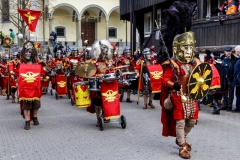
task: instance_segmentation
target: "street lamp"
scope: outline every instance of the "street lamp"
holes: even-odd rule
[[[24,38],[23,37],[23,34],[22,33],[18,33],[18,48],[20,48],[20,39]]]
[[[32,33],[30,33],[30,41],[34,41],[34,34]]]

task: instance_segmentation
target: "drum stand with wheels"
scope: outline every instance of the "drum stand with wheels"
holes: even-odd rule
[[[122,129],[125,129],[127,125],[127,123],[126,119],[124,115],[121,115],[120,118],[116,119],[113,119],[109,120],[109,123],[117,123],[121,125]],[[102,115],[98,120],[98,122],[99,130],[102,131],[104,130],[104,115]]]

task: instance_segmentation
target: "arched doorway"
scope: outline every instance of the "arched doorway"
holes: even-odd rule
[[[83,44],[81,45],[84,45],[84,40],[88,40],[89,41],[89,45],[93,44],[96,38],[95,33],[96,35],[95,31],[96,27],[95,23],[97,23],[97,18],[95,18],[91,16],[90,15],[88,11],[85,11],[83,14],[81,21],[81,37],[83,40]]]

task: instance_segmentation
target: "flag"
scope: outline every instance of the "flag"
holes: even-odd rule
[[[42,11],[29,10],[29,9],[26,10],[18,9],[18,11],[21,16],[28,26],[30,32],[35,32],[35,29],[37,24]]]

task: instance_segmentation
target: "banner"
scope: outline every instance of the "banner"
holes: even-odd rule
[[[119,81],[115,80],[111,82],[101,82],[101,86],[102,104],[103,106],[105,119],[119,118],[120,116],[120,105],[118,89],[118,82]]]
[[[58,74],[57,76],[56,74],[56,90],[58,94],[58,96],[65,96],[67,93],[67,87],[66,78],[64,74],[60,75],[62,74]]]
[[[22,10],[24,9],[18,9],[18,11],[22,18],[26,23],[28,26],[29,31],[32,32],[36,32],[35,29],[42,11],[28,10],[30,9],[25,10],[27,9]]]
[[[163,75],[163,70],[161,66],[162,65],[149,65],[144,67],[143,68],[143,85],[144,89],[145,87],[149,88],[152,92],[153,93],[157,93],[161,92],[162,83]]]
[[[21,64],[19,70],[18,86],[19,94],[19,100],[25,100],[30,101],[35,100],[39,100],[42,95],[41,86],[41,65],[37,65]]]

